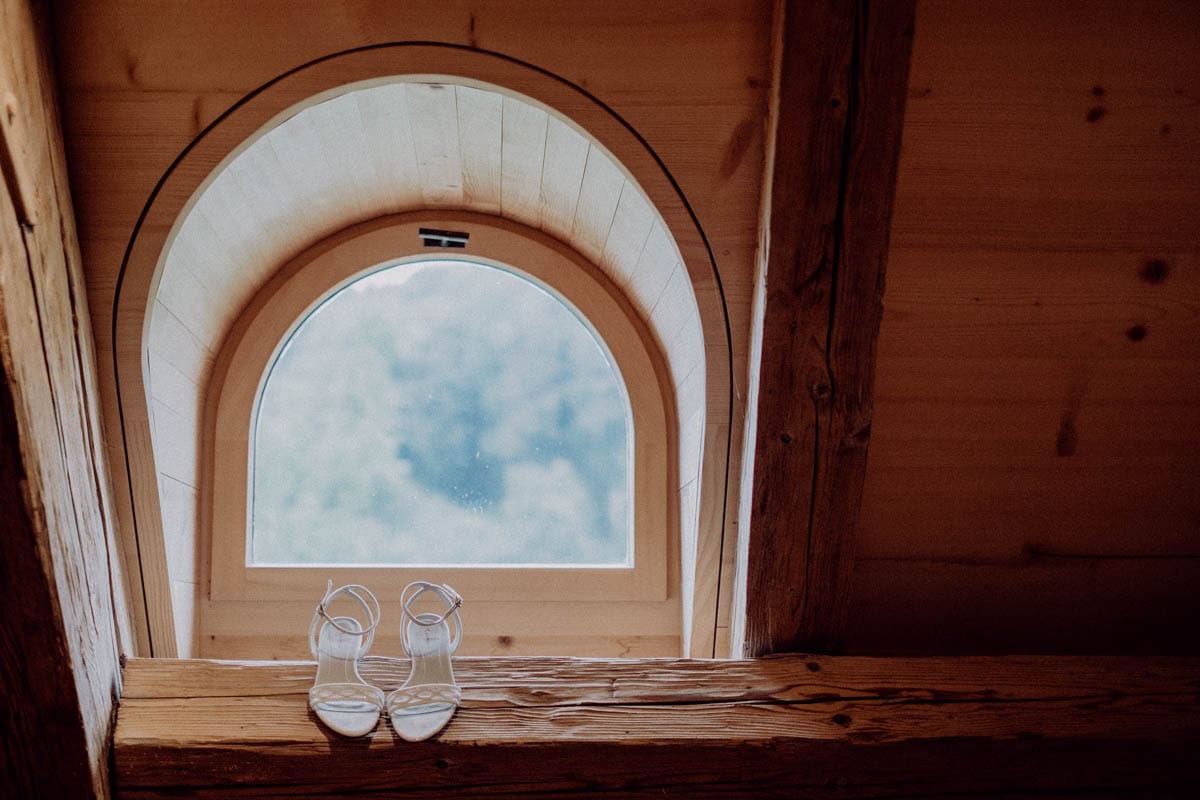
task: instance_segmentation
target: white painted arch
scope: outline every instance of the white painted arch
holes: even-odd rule
[[[563,115],[522,96],[477,82],[441,76],[408,76],[349,85],[288,110],[253,137],[208,177],[177,223],[161,261],[147,335],[151,354],[162,347],[153,316],[163,310],[178,319],[207,351],[214,352],[243,307],[280,265],[330,234],[371,218],[426,208],[473,211],[499,215],[553,235],[599,266],[636,306],[669,354],[677,338],[703,344],[698,307],[679,249],[660,214],[638,184],[605,148]],[[698,364],[701,346],[677,367],[689,372]]]

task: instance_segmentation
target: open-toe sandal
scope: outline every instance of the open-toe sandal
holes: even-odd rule
[[[310,647],[317,662],[316,680],[309,694],[309,704],[319,719],[332,730],[346,737],[361,737],[371,732],[377,724],[384,702],[383,692],[378,688],[367,684],[359,674],[358,663],[371,646],[380,615],[379,605],[374,595],[362,585],[351,584],[333,590],[331,581],[324,597],[316,609],[310,629]],[[334,600],[346,594],[360,606],[366,618],[365,625],[353,616],[332,616],[328,610]]]
[[[400,596],[405,619],[401,623],[401,641],[411,660],[411,673],[404,684],[387,695],[386,704],[393,728],[400,737],[409,741],[422,741],[438,733],[452,717],[459,703],[461,692],[454,679],[451,657],[461,641],[462,626],[458,611],[464,599],[449,586],[418,581],[407,585]],[[436,595],[447,605],[444,613],[414,613],[412,604],[427,591]]]

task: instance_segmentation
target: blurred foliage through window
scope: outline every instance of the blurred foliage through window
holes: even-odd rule
[[[530,280],[499,268],[470,262],[438,260],[396,265],[354,281],[323,302],[297,327],[269,369],[253,429],[251,564],[628,564],[631,559],[631,418],[629,401],[610,355],[571,308]]]

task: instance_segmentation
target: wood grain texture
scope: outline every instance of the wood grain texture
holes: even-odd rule
[[[113,545],[107,467],[98,432],[94,365],[89,319],[69,197],[49,45],[47,10],[40,4],[8,0],[0,3],[0,91],[5,119],[4,185],[0,191],[0,566],[0,707],[0,768],[4,792],[19,796],[108,796],[108,754],[115,699],[120,687],[117,615],[126,611],[113,597],[121,594],[119,564],[109,556]]]
[[[864,491],[847,648],[853,652],[1195,652],[1195,638],[1178,635],[1200,611],[1200,595],[1194,589],[1200,542],[1200,260],[1200,160],[1200,106],[1192,99],[1200,62],[1200,30],[1193,5],[1175,2],[959,3],[928,0],[919,5],[878,353],[871,454]]]
[[[842,646],[853,552],[871,422],[875,348],[882,311],[883,281],[915,13],[912,2],[875,5],[845,3],[785,5],[764,301],[746,587],[746,653],[752,655],[789,650],[835,650]]]
[[[404,87],[408,105],[408,117],[412,128],[423,197],[427,205],[456,207],[463,202],[462,170],[455,100],[455,87],[436,84],[411,84]]]
[[[342,226],[363,213],[362,204],[387,204],[395,198],[370,182],[388,174],[355,143],[379,138],[345,130],[345,118],[360,118],[363,105],[345,94],[299,111],[265,135],[255,139],[253,134],[285,108],[294,110],[297,98],[323,96],[319,86],[343,86],[357,70],[360,78],[385,68],[395,69],[395,53],[371,51],[331,61],[295,74],[245,104],[201,140],[171,172],[134,241],[119,302],[117,346],[128,360],[121,362],[122,391],[130,398],[142,398],[143,388],[134,360],[144,336],[139,299],[144,284],[153,298],[148,346],[152,353],[168,347],[155,341],[155,316],[163,309],[203,347],[211,352],[244,309],[240,299],[269,277],[281,257],[325,228]],[[462,137],[459,122],[480,121],[481,113],[463,113],[464,105],[455,103],[454,115],[413,112],[413,97],[426,106],[449,105],[460,85],[410,82],[404,85],[405,115],[370,115],[393,125],[407,120],[426,201],[433,184],[454,182],[449,178],[429,184],[429,176],[446,166],[438,153],[457,152],[460,164],[473,163],[481,176],[501,161],[500,181],[479,179],[470,202],[482,203],[484,188],[501,191],[490,199],[508,214],[524,213],[533,223],[540,220],[539,184],[547,173],[544,162],[548,112],[515,95],[504,95],[500,118],[482,126],[491,135]],[[172,551],[155,552],[157,541],[177,538],[155,527],[165,514],[180,519],[183,511],[150,500],[165,477],[198,489],[196,499],[203,499],[204,489],[196,484],[194,439],[204,430],[192,409],[177,414],[179,380],[157,387],[151,374],[150,420],[155,460],[130,458],[135,501],[140,503],[138,517],[139,548],[151,611],[162,612],[171,574],[187,572]],[[677,391],[676,400],[689,402],[694,410],[707,407],[706,370],[697,369],[696,360],[719,360],[720,344],[706,352],[699,347],[700,320],[690,275],[696,257],[707,258],[700,236],[694,236],[686,265],[675,258],[645,265],[646,269],[673,270],[679,275],[669,308],[655,318],[670,321],[672,330],[656,337],[683,353],[690,369],[672,369],[673,376],[696,375],[692,392]],[[627,208],[645,212],[643,235],[649,231],[653,206],[629,200],[643,191],[611,161],[597,142],[589,148],[593,165],[604,162],[616,177]],[[188,638],[167,632],[167,613],[151,613],[158,655],[171,654],[170,644]],[[206,360],[191,359],[193,369],[181,375],[210,396]],[[425,52],[451,66],[471,61],[464,52],[423,46]],[[139,408],[126,408],[123,415],[126,442],[142,441],[134,429],[142,424]],[[251,193],[242,187],[260,167],[276,191]],[[180,226],[173,245],[163,235],[175,214],[183,213],[188,196],[196,198]],[[607,241],[614,218],[607,211],[594,220],[594,241]],[[228,155],[234,160],[203,186],[198,179]],[[257,237],[243,219],[260,213],[267,236]],[[466,105],[481,106],[484,94],[500,100],[499,94],[472,90]],[[420,51],[402,50],[406,57],[429,68],[429,58]],[[598,643],[594,656],[621,652],[610,642]],[[162,271],[157,271],[159,250],[169,246]],[[479,56],[480,63],[503,68],[493,57]],[[466,146],[479,148],[479,159],[467,158]],[[247,158],[256,166],[239,171],[234,166]],[[213,253],[207,243],[214,238],[222,246]],[[696,514],[686,525],[694,538]],[[691,334],[692,341],[684,341],[676,327]],[[251,144],[231,154],[249,135]],[[323,208],[310,221],[310,206]],[[636,233],[630,249],[641,251]],[[639,332],[640,342],[656,338]],[[293,220],[272,226],[267,220]],[[669,211],[678,199],[661,205]],[[578,202],[573,222],[580,223]]]
[[[986,649],[1112,649],[1106,618],[1130,632],[1143,619],[1141,649],[1168,651],[1182,641],[1161,619],[1160,603],[1196,615],[1198,594],[1177,578],[1190,563],[1166,558],[1200,552],[1200,520],[1191,499],[1200,493],[1200,371],[1196,367],[1197,320],[1200,112],[1193,89],[1200,65],[1200,30],[1192,2],[1103,0],[922,0],[919,6],[879,348],[871,449],[857,546],[864,558],[848,648],[879,652],[918,644],[934,652]],[[490,4],[461,0],[380,5],[373,0],[317,3],[202,1],[171,5],[79,0],[55,8],[69,150],[105,391],[111,392],[111,307],[118,270],[135,220],[153,186],[192,137],[251,90],[297,64],[348,48],[415,39],[470,45],[511,55],[582,85],[637,128],[678,181],[708,235],[729,307],[738,405],[745,396],[765,107],[770,88],[771,3],[760,0]],[[550,122],[542,192],[554,185],[551,233],[570,235],[588,145]],[[1033,577],[1019,560],[1025,544],[1059,546],[1073,553],[1155,555],[1134,568],[1043,561]],[[385,164],[391,186],[414,185],[412,142],[398,139]],[[669,276],[635,271],[633,282],[656,299]],[[1037,614],[1038,603],[1085,618],[1086,626],[1067,628],[1058,613]],[[547,173],[551,149],[568,154],[562,174]],[[1074,432],[1075,454],[1058,456],[1060,431]],[[197,343],[179,337],[179,358],[192,357]],[[413,197],[397,197],[388,211],[412,207]],[[706,339],[726,335],[706,318]],[[121,439],[108,436],[118,460]],[[1076,376],[1089,375],[1081,396]]]
[[[298,657],[307,652],[305,630],[313,612],[312,599],[330,578],[338,585],[359,579],[382,593],[420,578],[453,584],[472,604],[462,654],[478,655],[496,652],[550,655],[632,656],[681,654],[681,606],[678,585],[678,521],[671,508],[669,412],[663,367],[657,364],[644,328],[596,267],[587,264],[555,240],[494,216],[446,212],[442,216],[413,215],[382,219],[350,230],[299,258],[277,275],[242,317],[238,328],[218,356],[206,430],[204,480],[211,488],[203,506],[210,519],[201,526],[211,533],[210,603],[201,604],[203,623],[200,653],[207,657]],[[395,566],[370,568],[245,569],[248,440],[259,380],[273,356],[274,344],[321,295],[367,265],[422,254],[418,227],[467,231],[472,256],[489,263],[509,257],[534,279],[554,288],[592,322],[599,337],[612,344],[612,356],[626,382],[637,436],[631,449],[635,500],[630,510],[637,533],[630,570],[489,570]],[[512,602],[518,586],[520,602]]]
[[[464,693],[460,710],[437,740],[419,744],[399,742],[384,722],[365,740],[346,741],[326,733],[305,706],[313,664],[132,660],[126,666],[126,691],[116,732],[117,781],[123,795],[148,798],[181,791],[196,796],[298,792],[313,796],[411,793],[417,796],[514,796],[612,793],[618,795],[880,797],[902,788],[908,796],[1186,791],[1200,781],[1187,755],[1200,739],[1200,665],[1189,659],[1068,658],[884,659],[796,656],[747,661],[528,659],[456,659],[456,672]],[[363,668],[372,681],[389,688],[404,680],[404,666],[371,663]]]
[[[545,111],[513,98],[503,98],[502,180],[500,207],[505,217],[533,226],[541,223],[541,184],[545,158],[549,115]]]
[[[459,148],[463,161],[464,203],[469,209],[490,213],[501,213],[503,162],[503,99],[500,95],[464,86],[455,86],[454,90],[457,101],[459,137]]]
[[[32,796],[40,790],[64,795],[95,790],[83,721],[75,698],[60,690],[72,684],[70,656],[55,586],[38,551],[46,546],[43,520],[36,518],[41,506],[29,510],[22,484],[27,474],[21,451],[21,437],[10,387],[12,379],[6,364],[0,363],[0,523],[5,533],[0,539],[0,593],[5,611],[0,621],[0,688],[6,714],[0,727],[5,745],[0,750],[0,771],[10,792]],[[6,190],[0,197],[0,209],[5,215],[0,241],[0,257],[16,266],[25,259],[22,244],[13,224],[15,209]],[[10,292],[11,275],[0,275],[0,288]],[[6,309],[0,309],[0,324],[7,328]],[[0,358],[8,362],[11,355],[2,348]]]
[[[569,238],[572,228],[583,174],[590,145],[585,137],[557,117],[549,116],[547,122],[543,169],[540,184],[541,225],[544,230],[562,240]]]
[[[1200,558],[1036,553],[1010,558],[961,558],[949,557],[859,558],[854,572],[848,642],[856,651],[882,654],[1043,653],[1200,653],[1196,637],[1179,634],[1195,626],[1195,588],[1200,580]]]
[[[113,292],[128,239],[153,188],[179,154],[216,118],[269,80],[310,61],[352,49],[423,40],[479,49],[468,54],[499,53],[546,71],[591,94],[615,113],[594,126],[598,108],[583,96],[547,93],[539,98],[600,137],[609,151],[631,165],[618,136],[630,136],[619,120],[626,120],[658,157],[696,213],[694,221],[683,207],[665,217],[663,227],[704,257],[693,277],[705,298],[704,329],[711,353],[727,337],[709,257],[715,261],[726,286],[737,286],[752,267],[762,147],[757,118],[769,84],[762,32],[770,26],[770,8],[761,0],[674,0],[650,4],[633,2],[564,6],[555,0],[481,6],[472,0],[426,0],[384,7],[372,0],[350,0],[340,4],[269,2],[248,4],[209,0],[168,8],[103,1],[66,4],[56,11],[75,195],[79,206],[98,343],[104,358],[111,356]],[[547,126],[540,209],[544,229],[565,240],[572,232],[589,145],[576,128],[551,120]],[[379,213],[396,212],[425,202],[399,189],[420,180],[412,138],[388,137],[368,143],[369,165],[387,177],[381,184],[395,190]],[[729,419],[729,357],[720,353],[697,385],[712,398],[712,424]],[[480,71],[442,67],[442,60],[403,63],[380,52],[381,74],[487,76]],[[393,102],[358,109],[369,131],[391,128]],[[262,200],[285,193],[268,184],[258,187],[237,181],[251,209],[271,210]],[[732,323],[732,350],[742,349],[748,326],[744,319]],[[106,382],[105,411],[116,414],[115,381]],[[701,508],[721,510],[720,494],[701,500]],[[160,585],[168,570],[153,568],[151,581]],[[120,450],[120,430],[109,429],[109,440]],[[598,235],[593,243],[598,258],[606,241]],[[264,241],[280,226],[262,225]],[[532,95],[519,81],[499,81]],[[125,501],[121,517],[127,521],[133,513]],[[305,204],[319,210],[325,197]]]
[[[1195,211],[1200,200],[1200,165],[1194,155],[1200,133],[1195,85],[1200,49],[1200,31],[1192,4],[1170,0],[1133,4],[1112,0],[1055,3],[1051,9],[1034,0],[964,4],[951,0],[922,1],[912,68],[911,99],[894,220],[895,246],[906,249],[983,249],[1017,254],[1025,252],[1188,251],[1195,247]]]

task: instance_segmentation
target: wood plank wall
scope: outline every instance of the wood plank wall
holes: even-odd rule
[[[0,9],[0,158],[4,173],[0,193],[0,709],[0,794],[11,796],[107,797],[109,746],[120,676],[118,649],[118,615],[124,615],[119,565],[109,560],[113,532],[107,470],[100,441],[93,345],[67,180],[45,8],[21,0],[1,0]],[[112,590],[110,567],[119,588]]]
[[[245,3],[216,0],[161,6],[103,0],[63,4],[56,19],[71,164],[104,386],[111,387],[111,307],[124,249],[140,212],[155,183],[194,136],[249,90],[316,57],[371,43],[420,40],[475,46],[533,63],[588,90],[626,119],[660,156],[694,206],[717,262],[733,327],[732,346],[738,395],[743,395],[769,69],[768,57],[771,4],[762,0],[645,3],[637,0],[567,5],[553,0],[482,6],[472,0],[381,5],[363,0],[338,3],[284,1]],[[182,605],[196,598],[196,573],[169,576]],[[193,632],[180,626],[169,651],[188,652]],[[167,540],[187,540],[194,520],[178,518]],[[722,616],[709,637],[720,648],[728,639],[728,616]],[[721,574],[727,593],[732,551],[727,549]],[[106,416],[118,413],[112,391],[105,396]],[[697,482],[683,486],[684,503],[696,495]],[[731,546],[736,534],[729,516],[724,541]],[[163,491],[179,493],[187,504],[188,490],[173,484]],[[698,420],[690,419],[686,435],[695,440]],[[736,441],[742,427],[736,415],[731,430]],[[713,429],[705,431],[707,442],[720,439]]]
[[[1198,652],[1200,639],[1185,634],[1200,607],[1200,335],[1200,8],[1189,2],[922,2],[919,7],[878,355],[874,421],[851,604],[849,647],[859,652]]]
[[[851,600],[848,648],[862,652],[1197,650],[1200,644],[1177,633],[1196,608],[1200,570],[1200,377],[1198,344],[1200,143],[1200,25],[1191,2],[920,1],[918,11],[879,350],[874,420]],[[519,57],[574,80],[612,106],[642,133],[679,180],[710,237],[731,311],[738,391],[747,361],[771,21],[769,2],[559,4],[549,0],[499,8],[471,2],[411,3],[382,15],[374,3],[198,2],[161,7],[95,1],[64,4],[57,18],[69,150],[99,347],[106,346],[116,272],[136,216],[154,183],[189,139],[248,89],[315,56],[372,41],[421,39],[471,44]]]

